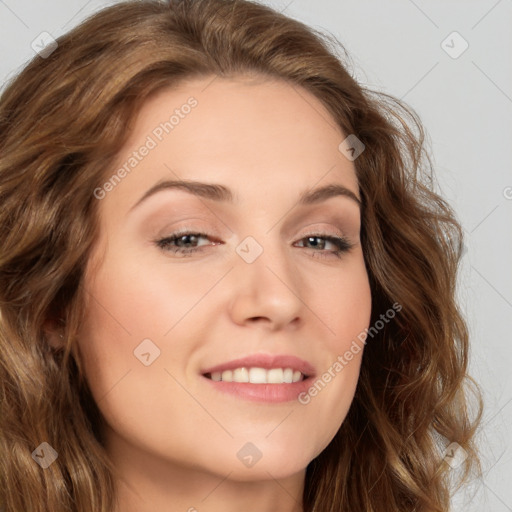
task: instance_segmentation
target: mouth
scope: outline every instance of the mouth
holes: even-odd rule
[[[260,354],[256,354],[247,357],[230,361],[204,370],[200,373],[216,391],[236,397],[234,398],[264,402],[282,402],[296,400],[299,394],[309,387],[315,374],[315,369],[311,364],[295,356]]]

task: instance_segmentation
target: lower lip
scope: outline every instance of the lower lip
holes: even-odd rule
[[[274,403],[286,402],[297,400],[300,393],[307,391],[313,381],[312,376],[294,383],[278,384],[258,384],[220,381],[215,381],[203,376],[216,390],[229,394],[241,399],[261,402]]]

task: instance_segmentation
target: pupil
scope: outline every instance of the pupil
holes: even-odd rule
[[[185,244],[190,243],[190,238],[194,237],[194,235],[182,235],[180,238],[180,240],[184,241]]]
[[[308,239],[311,244],[311,241],[318,240],[318,237],[309,237]],[[314,246],[318,246],[319,244],[317,241],[316,245],[314,242],[312,242]]]

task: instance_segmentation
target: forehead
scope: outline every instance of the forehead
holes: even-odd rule
[[[326,179],[340,183],[357,193],[357,180],[353,164],[342,155],[338,148],[345,136],[323,104],[308,91],[284,81],[255,77],[240,76],[230,79],[210,76],[181,83],[179,86],[160,91],[147,100],[140,110],[126,144],[120,152],[112,171],[125,164],[145,146],[151,147],[129,172],[129,176],[107,198],[121,203],[125,200],[132,202],[150,186],[163,179],[184,179],[225,184],[234,191],[236,202],[240,202],[242,196],[257,201],[263,196],[274,201],[285,195],[293,195],[295,189],[312,188]]]

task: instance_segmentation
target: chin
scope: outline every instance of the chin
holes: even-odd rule
[[[305,440],[298,445],[293,445],[282,443],[276,439],[276,444],[271,443],[267,440],[261,439],[260,441],[256,440],[252,443],[246,440],[236,443],[235,458],[222,456],[212,458],[218,461],[222,460],[225,462],[216,466],[222,466],[224,474],[229,473],[229,479],[237,481],[257,481],[274,479],[284,479],[304,471],[311,460],[317,455],[311,451],[311,443]]]
[[[229,480],[244,482],[250,482],[263,481],[273,479],[281,480],[298,474],[304,472],[310,460],[293,461],[291,464],[289,460],[285,463],[275,460],[263,462],[262,459],[252,467],[249,468],[236,466],[232,467],[229,476]]]

